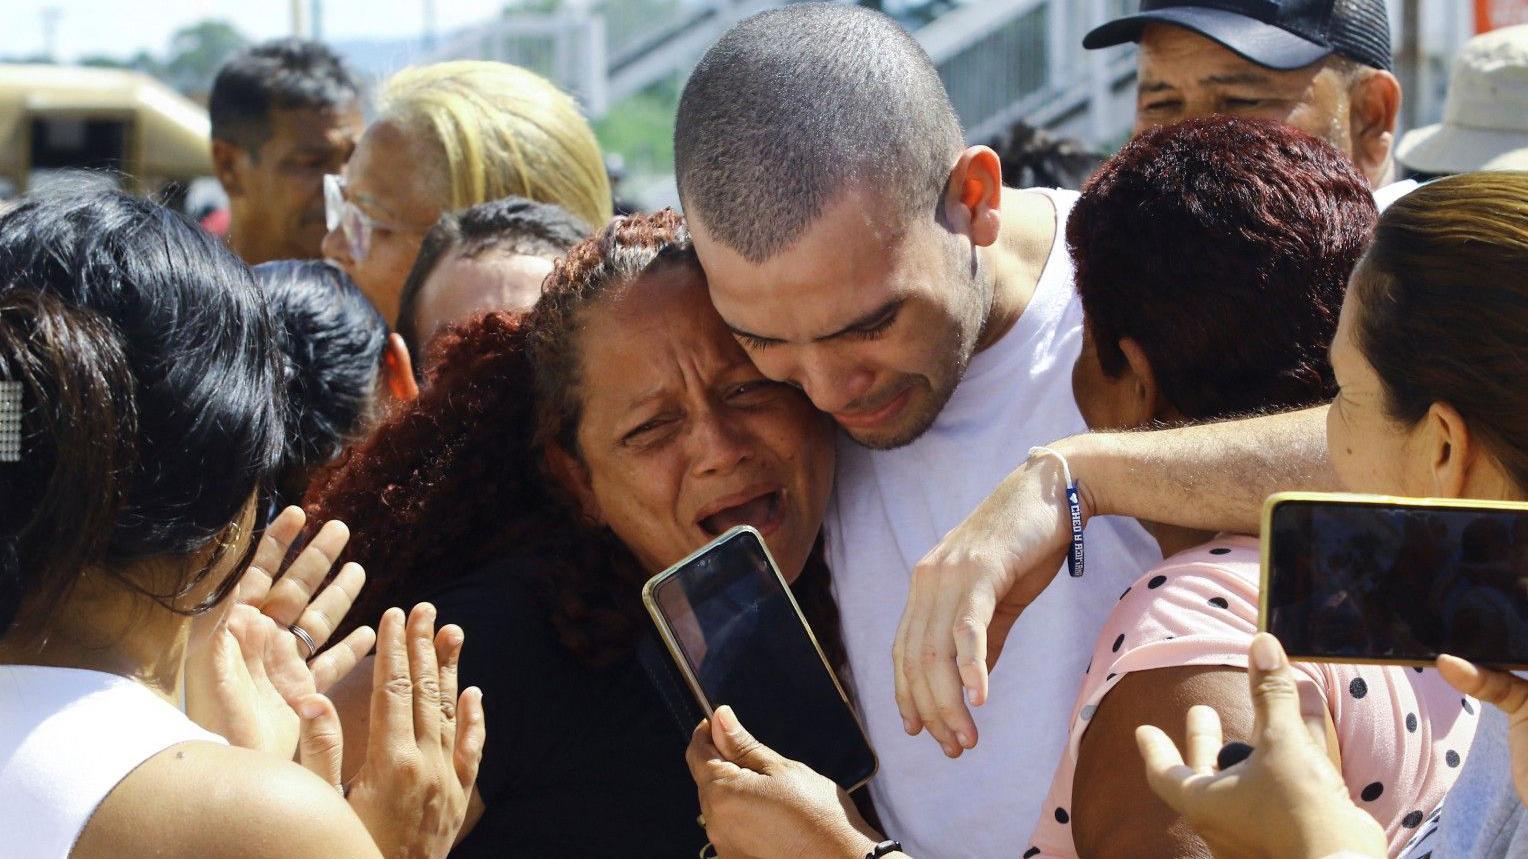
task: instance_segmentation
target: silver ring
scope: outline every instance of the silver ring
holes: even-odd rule
[[[299,625],[293,624],[288,627],[289,631],[307,648],[308,652],[305,661],[312,660],[316,654],[318,649],[316,642],[308,632]]]

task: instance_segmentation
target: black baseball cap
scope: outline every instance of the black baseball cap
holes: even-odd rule
[[[1277,70],[1300,69],[1336,53],[1366,66],[1389,71],[1392,67],[1390,32],[1385,0],[1187,0],[1142,0],[1139,12],[1107,23],[1086,34],[1082,46],[1091,50],[1136,41],[1148,24],[1159,23],[1182,27],[1210,39],[1259,66]]]

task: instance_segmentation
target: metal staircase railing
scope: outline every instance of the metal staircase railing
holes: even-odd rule
[[[913,33],[937,64],[970,139],[985,140],[1020,118],[1040,126],[1071,122],[1070,130],[1100,145],[1128,131],[1130,112],[1120,109],[1119,91],[1133,76],[1132,53],[1119,52],[1103,57],[1081,50],[1081,37],[1091,26],[1135,8],[1135,0],[963,0]],[[766,0],[590,0],[558,13],[504,15],[454,36],[429,59],[473,58],[494,59],[529,67],[575,93],[593,117],[604,115],[609,106],[659,81],[687,72],[710,44],[737,21],[758,11],[785,4]]]

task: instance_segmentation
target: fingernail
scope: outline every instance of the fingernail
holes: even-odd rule
[[[1251,656],[1256,667],[1263,671],[1275,671],[1282,665],[1283,656],[1277,639],[1270,635],[1260,634],[1254,638],[1251,647]]]
[[[957,742],[961,748],[970,748],[971,744],[967,735],[963,732],[957,730],[956,737]]]
[[[718,724],[724,732],[731,733],[738,727],[738,722],[730,706],[724,705],[713,712],[713,716]]]
[[[973,707],[978,706],[976,702],[977,692],[974,688],[968,687],[963,689],[965,700],[967,705]]]
[[[919,733],[919,730],[916,724],[911,720],[904,717],[903,722],[905,732],[909,735],[915,735]]]
[[[313,719],[318,717],[322,714],[322,709],[315,701],[304,701],[299,706],[299,715],[305,719]]]

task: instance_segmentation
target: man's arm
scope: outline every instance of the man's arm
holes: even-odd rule
[[[1325,491],[1337,488],[1328,459],[1325,436],[1326,406],[1263,417],[1147,432],[1101,433],[1073,437],[1051,446],[1066,457],[1090,504],[1084,505],[1090,515],[1120,515],[1203,530],[1257,533],[1263,501],[1274,492],[1290,490]]]
[[[966,705],[982,706],[988,695],[988,674],[1016,620],[1054,578],[1070,543],[1071,529],[1060,460],[1052,455],[1031,456],[914,568],[909,596],[893,650],[898,706],[910,735],[927,728],[951,758],[974,746],[979,736]],[[1272,492],[1292,489],[1323,490],[1334,485],[1325,447],[1325,407],[1298,412],[1160,431],[1089,434],[1062,440],[1049,447],[1068,459],[1074,480],[1079,484],[1084,516],[1121,515],[1200,529],[1256,533],[1261,502]]]

